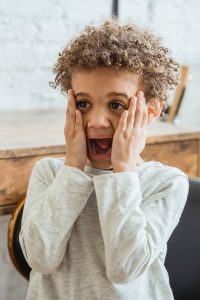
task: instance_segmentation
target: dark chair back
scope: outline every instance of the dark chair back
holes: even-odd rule
[[[28,280],[29,280],[29,276],[31,269],[27,263],[24,257],[19,241],[19,235],[21,228],[21,222],[24,205],[25,199],[23,199],[18,205],[15,210],[11,217],[8,228],[8,248],[11,260],[12,260],[13,264],[19,273]]]
[[[171,236],[168,242],[168,249],[166,258],[165,263],[166,268],[169,274],[170,284],[173,291],[174,296],[175,300],[200,300],[200,179],[194,179],[190,178],[189,181],[189,192],[187,202],[179,222],[177,226]]]

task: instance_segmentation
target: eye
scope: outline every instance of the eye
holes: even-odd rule
[[[81,108],[79,109],[84,108],[88,108],[87,104],[88,105],[90,105],[88,101],[84,100],[80,100],[76,102],[76,108]]]
[[[124,105],[121,104],[121,103],[117,101],[114,101],[110,103],[111,108],[115,110],[126,109]]]

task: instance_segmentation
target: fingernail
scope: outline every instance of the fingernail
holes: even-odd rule
[[[73,90],[71,89],[69,89],[68,92],[69,95],[72,95],[73,94]]]

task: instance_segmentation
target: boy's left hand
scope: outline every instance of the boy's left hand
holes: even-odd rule
[[[146,129],[148,118],[147,108],[143,92],[139,91],[137,94],[137,99],[134,95],[130,101],[129,108],[122,113],[119,123],[114,135],[113,140],[112,146],[111,161],[113,169],[113,172],[117,172],[134,171],[140,154],[144,148],[147,134]]]

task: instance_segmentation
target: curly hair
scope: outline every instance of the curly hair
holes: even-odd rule
[[[127,70],[138,74],[141,78],[142,83],[147,101],[153,98],[159,100],[163,100],[165,107],[168,95],[168,91],[172,89],[178,84],[179,76],[179,65],[169,54],[169,49],[165,47],[161,44],[162,39],[156,36],[148,30],[140,28],[130,21],[124,25],[120,25],[116,18],[105,20],[98,26],[89,25],[85,26],[83,31],[76,37],[70,41],[66,47],[59,55],[57,62],[53,67],[53,71],[56,75],[54,82],[50,82],[50,86],[54,88],[61,85],[61,92],[67,92],[71,87],[71,77],[74,70],[81,69],[90,71],[97,67],[111,67],[120,71]]]

